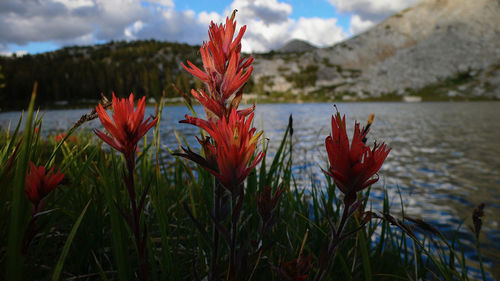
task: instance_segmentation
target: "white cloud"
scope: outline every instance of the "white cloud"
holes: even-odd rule
[[[340,26],[337,25],[337,19],[333,18],[328,19],[316,18],[305,18],[301,17],[295,25],[291,33],[291,38],[301,39],[312,43],[318,46],[326,46],[331,45],[344,39],[348,36],[347,35]]]
[[[0,56],[3,56],[10,57],[14,55],[14,53],[17,57],[21,57],[27,54],[28,54],[28,52],[24,50],[19,50],[14,52],[0,51]]]
[[[233,9],[237,9],[237,28],[247,25],[247,30],[242,42],[244,52],[266,52],[280,47],[293,38],[305,40],[320,46],[330,45],[345,38],[346,34],[337,24],[336,19],[307,18],[291,19],[292,5],[278,0],[234,0],[222,14],[212,11],[204,11],[197,13],[191,10],[176,10],[173,0],[38,0],[34,1],[0,0],[0,52],[10,52],[8,46],[16,45],[21,46],[34,42],[49,42],[61,46],[79,44],[89,44],[112,40],[154,39],[193,44],[199,44],[208,39],[207,28],[211,21],[217,23],[224,22],[226,17],[231,15]]]
[[[204,24],[208,27],[212,21],[215,23],[219,23],[223,21],[223,20],[222,16],[215,12],[207,12],[203,11],[198,14],[198,22],[202,24]]]
[[[280,23],[266,24],[262,21],[257,20],[253,20],[247,23],[247,29],[242,41],[242,50],[245,52],[266,52],[279,47],[291,39],[290,32],[294,24],[293,19],[288,19],[287,21]]]
[[[60,45],[91,44],[99,41],[141,39],[156,39],[183,42],[194,44],[201,43],[207,28],[206,24],[201,24],[192,10],[176,11],[172,0],[45,0],[30,1],[0,0],[0,44],[4,46],[15,44],[21,46],[33,42],[52,42]]]
[[[54,0],[54,2],[57,2],[62,4],[65,6],[69,9],[76,9],[85,7],[89,7],[93,6],[93,2],[90,0]]]
[[[162,9],[153,17],[149,17],[144,23],[143,27],[135,34],[134,34],[137,39],[149,39],[153,38],[158,40],[162,40],[188,43],[191,44],[201,44],[202,41],[208,38],[207,30],[208,26],[206,24],[199,22],[194,11],[190,10],[178,11],[171,9]]]
[[[84,34],[75,38],[74,38],[67,40],[59,40],[59,42],[63,45],[91,45],[95,43],[95,36],[93,32],[89,32],[91,33]]]
[[[375,25],[374,21],[367,20],[363,20],[359,15],[353,15],[350,20],[350,34],[355,35],[364,31]]]
[[[77,37],[90,32],[94,29],[81,19],[76,18],[69,22],[62,16],[55,16],[50,18],[42,16],[36,16],[31,18],[27,18],[10,16],[6,16],[0,19],[0,40],[6,43],[25,44],[31,41],[58,40]]]
[[[238,9],[237,20],[240,26],[247,25],[247,30],[242,42],[242,48],[244,52],[266,52],[281,47],[289,41],[295,38],[305,40],[319,46],[327,46],[344,39],[347,35],[338,24],[335,18],[326,19],[318,18],[300,18],[296,20],[289,18],[292,11],[292,6],[286,3],[275,0],[262,1],[258,0],[234,0],[225,12],[228,16],[234,9]]]
[[[262,21],[257,20],[247,21],[247,30],[242,41],[242,48],[244,52],[266,52],[280,47],[284,45],[289,41],[293,39],[299,39],[304,40],[321,47],[328,46],[345,39],[347,35],[340,26],[337,25],[337,19],[333,18],[329,19],[315,18],[299,18],[298,22],[292,19],[280,23],[266,24]]]
[[[136,0],[94,0],[96,4],[95,8],[97,11],[97,15],[93,19],[97,27],[97,38],[100,40],[119,39],[123,39],[125,28],[135,21],[144,19],[147,20],[150,15],[147,9],[141,5],[140,1]],[[93,14],[88,16],[92,18]]]
[[[175,6],[173,0],[147,0],[143,2],[147,2],[151,4],[157,4],[165,7],[172,8]]]
[[[230,14],[234,9],[238,9],[238,17],[240,21],[245,22],[248,20],[257,20],[262,22],[267,25],[285,22],[289,19],[288,18],[292,11],[292,6],[286,3],[275,0],[234,0],[231,4],[227,14]]]
[[[336,7],[337,11],[342,12],[348,12],[359,15],[363,20],[372,20],[379,21],[388,16],[396,12],[415,4],[420,0],[328,0],[332,5]]]
[[[135,33],[136,34],[142,30],[144,26],[144,23],[140,20],[138,20],[126,28],[125,27],[124,34],[127,39],[136,39]]]
[[[126,27],[132,23],[146,16],[147,12],[138,0],[128,0],[124,1],[114,0],[94,0],[90,1],[80,0],[52,0],[22,1],[20,6],[16,0],[5,0],[0,3],[0,43],[22,45],[32,42],[43,42],[47,41],[60,42],[82,41],[78,38],[92,34],[97,38],[103,40],[122,39]]]
[[[242,52],[266,52],[281,46],[285,42],[290,40],[290,31],[294,23],[289,17],[292,11],[292,6],[288,4],[274,0],[234,0],[224,14],[230,15],[234,9],[238,10],[236,19],[239,27],[247,25],[246,33],[242,40]]]

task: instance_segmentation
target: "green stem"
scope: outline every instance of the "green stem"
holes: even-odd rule
[[[485,281],[487,280],[486,277],[484,266],[482,258],[482,255],[480,249],[479,235],[477,235],[476,238],[476,248],[478,255],[480,267],[481,272],[482,276],[482,280]]]
[[[141,230],[140,219],[142,210],[139,210],[137,206],[137,198],[135,190],[135,182],[134,178],[135,164],[135,154],[130,155],[125,155],[128,172],[128,176],[125,176],[125,181],[127,188],[132,209],[133,225],[130,225],[133,235],[134,233],[135,243],[138,251],[139,263],[139,280],[143,281],[148,280],[148,264],[145,245],[142,238],[146,233],[141,234]]]
[[[348,218],[349,209],[351,204],[344,201],[345,205],[343,211],[341,220],[335,234],[332,239],[328,244],[327,251],[327,255],[328,261],[321,263],[320,268],[314,280],[319,281],[323,280],[327,273],[327,272],[334,260],[337,247],[341,241],[342,233],[346,222]]]
[[[23,197],[24,195],[25,175],[28,168],[29,158],[29,153],[32,137],[32,124],[34,107],[34,103],[36,95],[37,84],[35,83],[30,103],[28,109],[28,115],[26,122],[22,146],[14,175],[12,197],[11,210],[8,233],[6,258],[5,279],[11,281],[22,280],[22,267],[23,261],[21,252],[22,250],[22,239],[24,231],[23,230],[23,222],[27,214],[26,201]]]

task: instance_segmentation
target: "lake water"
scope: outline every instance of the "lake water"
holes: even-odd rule
[[[481,202],[486,204],[482,237],[483,252],[492,275],[500,281],[500,102],[449,103],[337,103],[338,110],[346,115],[348,129],[351,133],[356,119],[364,125],[371,112],[376,114],[368,143],[385,141],[392,149],[379,174],[381,179],[373,187],[371,195],[374,210],[378,210],[383,196],[383,189],[387,188],[393,207],[398,210],[400,202],[398,190],[400,190],[407,213],[434,224],[450,238],[460,223],[465,222],[460,233],[460,239],[464,243],[467,257],[475,261],[472,236],[466,228],[471,224],[471,212]],[[321,181],[325,179],[319,167],[325,167],[327,159],[324,141],[330,130],[330,118],[335,111],[332,104],[265,104],[257,106],[255,126],[264,130],[265,137],[270,140],[271,153],[278,146],[291,114],[294,120],[294,168],[299,178],[304,179],[299,183],[307,188],[311,179]],[[178,123],[189,111],[183,106],[165,107],[161,125],[163,143],[175,150],[177,145],[172,129],[178,129],[194,144],[198,129],[194,126]],[[89,110],[46,110],[44,120],[44,132],[52,130],[65,130]],[[6,128],[10,120],[16,121],[20,112],[0,113],[0,127]],[[87,129],[100,128],[100,124],[95,120],[84,125]],[[154,109],[148,108],[146,114],[152,114]],[[196,109],[203,115],[201,108]]]

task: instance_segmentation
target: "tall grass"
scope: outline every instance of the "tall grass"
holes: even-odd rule
[[[59,143],[50,138],[40,138],[44,120],[34,111],[34,95],[23,118],[12,133],[7,130],[1,131],[0,168],[0,261],[3,280],[91,280],[137,280],[140,266],[132,232],[128,227],[118,206],[128,206],[129,201],[123,180],[124,157],[103,147],[94,134],[76,131],[77,140],[70,141],[68,137],[74,130],[70,129],[66,138]],[[290,122],[273,157],[266,156],[246,180],[244,203],[237,229],[236,255],[244,255],[237,277],[242,280],[280,280],[279,273],[288,261],[311,262],[306,274],[311,279],[319,269],[322,249],[329,238],[330,223],[337,224],[341,215],[342,201],[331,179],[327,176],[322,183],[312,182],[308,188],[296,184],[292,171],[293,161],[292,122]],[[211,263],[213,253],[212,242],[216,232],[211,213],[216,185],[213,176],[198,166],[178,157],[164,158],[159,157],[166,149],[160,139],[160,124],[156,125],[152,136],[145,137],[137,159],[135,186],[138,195],[149,188],[144,204],[144,212],[140,222],[147,226],[146,240],[149,280],[206,280],[213,266],[221,273],[226,272],[231,249],[221,236],[215,263]],[[370,211],[370,218],[365,226],[338,246],[337,252],[324,280],[470,280],[467,261],[460,249],[460,241],[448,241],[438,230],[418,219],[408,217],[403,213],[392,213],[386,193],[382,210],[369,210],[369,201],[364,203],[364,211]],[[29,161],[50,166],[55,163],[65,175],[64,183],[47,197],[38,219],[40,228],[25,254],[21,250],[22,237],[28,225],[30,206],[24,195],[24,181]],[[272,226],[262,233],[262,221],[257,210],[257,194],[269,186],[273,192],[281,185],[285,189],[279,201]],[[355,216],[346,223],[346,232],[353,231],[361,224],[361,216]],[[262,142],[262,150],[267,151],[267,142]],[[156,112],[161,115],[163,108],[159,105]],[[23,132],[19,130],[21,122],[25,124]],[[370,189],[363,195],[369,199]]]

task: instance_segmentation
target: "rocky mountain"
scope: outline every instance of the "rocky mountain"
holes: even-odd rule
[[[423,0],[416,5],[393,15],[367,31],[354,37],[327,48],[317,48],[304,41],[293,40],[281,48],[266,54],[255,54],[254,72],[245,90],[247,98],[263,101],[325,101],[375,99],[382,100],[400,100],[406,96],[419,96],[424,100],[447,100],[500,99],[500,0]],[[188,59],[200,67],[199,46],[148,40],[127,42],[111,42],[101,45],[78,47],[68,47],[48,53],[18,57],[0,57],[1,71],[5,78],[0,83],[5,86],[0,89],[0,103],[4,109],[21,108],[27,104],[34,81],[38,82],[37,103],[51,107],[55,102],[71,106],[88,102],[93,103],[103,93],[109,96],[113,91],[123,96],[131,92],[141,95],[159,98],[164,90],[167,97],[173,100],[181,99],[170,85],[174,84],[184,92],[201,87],[201,82],[189,75],[180,65]]]
[[[296,95],[298,99],[311,95],[347,100],[352,99],[393,97],[408,95],[419,95],[426,99],[441,99],[462,97],[466,99],[479,97],[500,99],[500,0],[423,0],[415,6],[395,14],[374,27],[359,35],[330,47],[311,50],[300,55],[276,54],[256,57],[254,80],[258,83],[264,83],[263,90],[271,94],[275,92],[288,92]]]
[[[293,39],[281,47],[275,50],[276,52],[283,53],[297,53],[311,51],[312,51],[318,48],[317,47],[305,41],[297,39]]]

